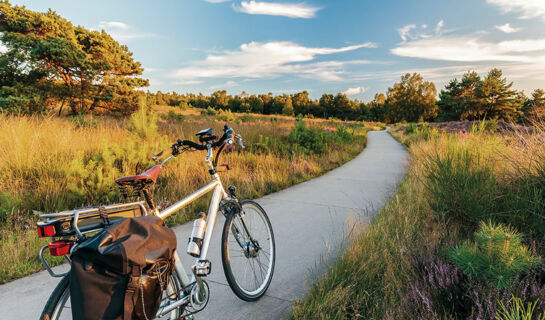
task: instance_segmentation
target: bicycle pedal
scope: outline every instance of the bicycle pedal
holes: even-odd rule
[[[211,262],[208,260],[200,260],[193,266],[193,270],[196,276],[200,276],[203,277],[209,275],[211,271]]]

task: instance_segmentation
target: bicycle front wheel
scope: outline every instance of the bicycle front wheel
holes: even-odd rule
[[[247,301],[255,301],[264,295],[270,284],[273,274],[275,262],[275,241],[271,224],[264,210],[260,205],[253,201],[246,200],[240,202],[242,210],[238,213],[232,213],[226,218],[222,236],[222,260],[225,276],[233,292],[241,299]]]

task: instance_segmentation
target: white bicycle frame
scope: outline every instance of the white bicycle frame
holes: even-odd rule
[[[212,191],[213,192],[207,216],[205,233],[201,249],[200,256],[195,261],[196,264],[199,260],[206,260],[209,245],[211,237],[215,224],[217,215],[221,201],[230,199],[224,189],[218,174],[214,173],[212,176],[212,182],[161,211],[155,210],[155,215],[163,219],[165,219],[177,211],[185,207],[191,203]],[[193,273],[191,277],[187,275],[179,255],[175,251],[175,270],[183,289],[199,280]],[[189,294],[159,310],[157,317],[163,316],[179,307],[188,302]],[[213,170],[212,158],[213,158],[212,150],[209,146],[206,158],[206,162],[210,170]],[[163,164],[173,157],[172,155],[162,162]]]

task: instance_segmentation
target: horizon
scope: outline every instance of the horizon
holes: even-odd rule
[[[502,70],[515,89],[523,90],[527,96],[534,90],[545,86],[545,2],[493,0],[407,3],[398,0],[393,4],[341,1],[330,3],[324,0],[279,2],[208,0],[172,1],[156,3],[136,2],[129,7],[120,3],[53,1],[36,0],[31,1],[16,0],[11,3],[42,12],[52,9],[74,24],[97,30],[103,29],[121,43],[126,44],[144,69],[144,77],[150,80],[150,86],[143,89],[153,91],[206,94],[225,89],[231,95],[269,93],[278,94],[308,91],[311,98],[317,99],[324,93],[344,93],[353,100],[370,101],[376,93],[383,93],[405,73],[419,72],[426,80],[435,82],[438,92],[453,78],[460,78],[463,73],[475,70],[482,76],[495,67]]]

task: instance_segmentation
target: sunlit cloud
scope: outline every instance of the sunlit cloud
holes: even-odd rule
[[[541,0],[487,0],[488,3],[497,6],[505,13],[511,12],[518,13],[521,19],[540,18],[545,21],[545,1]]]
[[[302,3],[292,4],[286,3],[264,2],[260,2],[251,0],[253,1],[242,1],[239,6],[232,4],[235,11],[241,12],[254,15],[264,15],[283,16],[293,18],[314,18],[316,14],[321,8],[312,6]]]
[[[432,34],[426,30],[428,27],[425,23],[418,27],[416,24],[410,24],[398,29],[399,35],[403,41],[423,39],[429,38],[440,35],[442,33],[442,29],[444,25],[444,21],[440,20],[435,27]]]
[[[203,78],[243,78],[252,79],[273,78],[288,74],[304,78],[310,78],[325,81],[340,81],[345,73],[344,66],[351,64],[365,64],[370,62],[365,60],[337,61],[328,61],[312,62],[319,55],[328,55],[357,50],[363,48],[375,48],[376,44],[370,42],[357,45],[335,48],[319,48],[307,47],[291,42],[250,42],[240,46],[238,50],[226,51],[216,54],[210,54],[203,60],[195,61],[188,66],[177,70],[171,76],[184,81]]]
[[[507,23],[503,25],[496,25],[495,28],[503,32],[508,34],[513,33],[520,31],[520,28],[515,28],[510,26],[510,23]]]
[[[350,96],[357,95],[363,93],[367,91],[367,88],[360,86],[359,87],[349,88],[343,92],[345,95]]]

